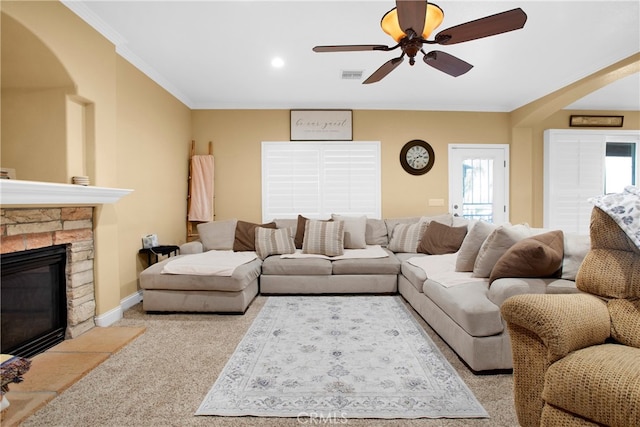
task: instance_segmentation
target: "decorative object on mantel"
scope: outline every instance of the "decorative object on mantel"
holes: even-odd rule
[[[325,141],[329,140],[340,141],[350,141],[353,139],[352,128],[352,110],[290,110],[290,141]]]
[[[528,17],[523,10],[519,8],[514,9],[454,26],[439,32],[433,40],[427,40],[430,35],[442,22],[444,18],[444,11],[438,6],[425,0],[396,0],[396,7],[385,14],[382,19],[380,24],[384,32],[391,36],[397,44],[391,48],[385,45],[359,45],[315,46],[312,51],[319,52],[382,51],[390,51],[400,47],[402,53],[399,57],[391,59],[375,71],[363,84],[374,83],[382,79],[404,61],[405,55],[409,57],[410,66],[415,64],[415,57],[418,53],[422,53],[424,62],[428,65],[451,76],[456,77],[469,71],[474,66],[450,54],[438,50],[434,50],[427,53],[423,50],[423,44],[430,44],[449,45],[487,37],[523,28]]]
[[[569,125],[572,127],[623,127],[623,122],[624,116],[620,115],[620,116],[591,115],[590,115],[571,115]]]
[[[88,186],[90,182],[88,176],[73,176],[72,179],[72,183],[78,185]]]
[[[16,179],[16,174],[15,169],[11,168],[0,168],[0,179]]]

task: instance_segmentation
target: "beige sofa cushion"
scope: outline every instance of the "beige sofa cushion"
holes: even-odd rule
[[[383,258],[370,258],[348,259],[334,260],[332,263],[332,273],[335,275],[347,275],[351,274],[364,275],[374,275],[378,274],[393,275],[399,274],[400,270],[400,261],[391,251],[386,250],[390,256]]]
[[[262,275],[299,275],[303,276],[308,275],[332,275],[332,266],[330,260],[317,258],[290,258],[284,259],[277,255],[267,257],[263,262],[262,267]]]
[[[367,245],[379,245],[383,247],[387,246],[389,241],[388,239],[387,228],[384,220],[371,218],[367,218],[366,224],[365,239]]]
[[[439,307],[456,323],[470,335],[476,337],[490,336],[501,333],[504,329],[499,307],[492,303],[487,296],[488,288],[488,282],[474,282],[447,287],[443,287],[440,283],[427,279],[423,286],[423,293]]]
[[[464,239],[458,253],[455,270],[459,272],[469,272],[473,271],[476,258],[482,245],[485,240],[497,226],[493,224],[483,221],[477,221],[470,229]]]
[[[344,224],[344,249],[363,249],[367,246],[365,234],[366,235],[367,216],[351,216],[332,214],[331,218],[334,221],[342,221]]]
[[[215,250],[233,250],[233,247],[235,239],[235,234],[237,219],[229,219],[231,220],[220,221],[216,221],[198,224],[197,227],[199,237],[203,245],[204,251]]]
[[[188,255],[179,255],[176,257],[172,257],[152,265],[139,274],[140,288],[147,290],[205,291],[241,291],[258,278],[261,272],[261,261],[257,259],[239,266],[234,270],[231,276],[223,276],[207,275],[209,276],[178,274],[180,275],[168,274],[160,274],[166,264],[178,257],[190,256]]]

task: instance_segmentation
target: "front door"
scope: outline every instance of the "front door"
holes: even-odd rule
[[[449,194],[450,210],[453,215],[478,220],[483,220],[497,224],[509,221],[508,204],[508,144],[449,144]]]

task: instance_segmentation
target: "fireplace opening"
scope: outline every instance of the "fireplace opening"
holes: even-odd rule
[[[29,358],[46,350],[64,340],[67,323],[66,278],[66,245],[57,245],[43,248],[4,254],[0,256],[1,278],[0,285],[1,295],[1,352]]]

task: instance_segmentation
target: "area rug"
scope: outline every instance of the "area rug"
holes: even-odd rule
[[[321,417],[325,419],[372,418],[469,418],[488,417],[487,413],[425,332],[408,311],[398,296],[277,296],[269,298],[198,409],[196,415],[288,417]]]

